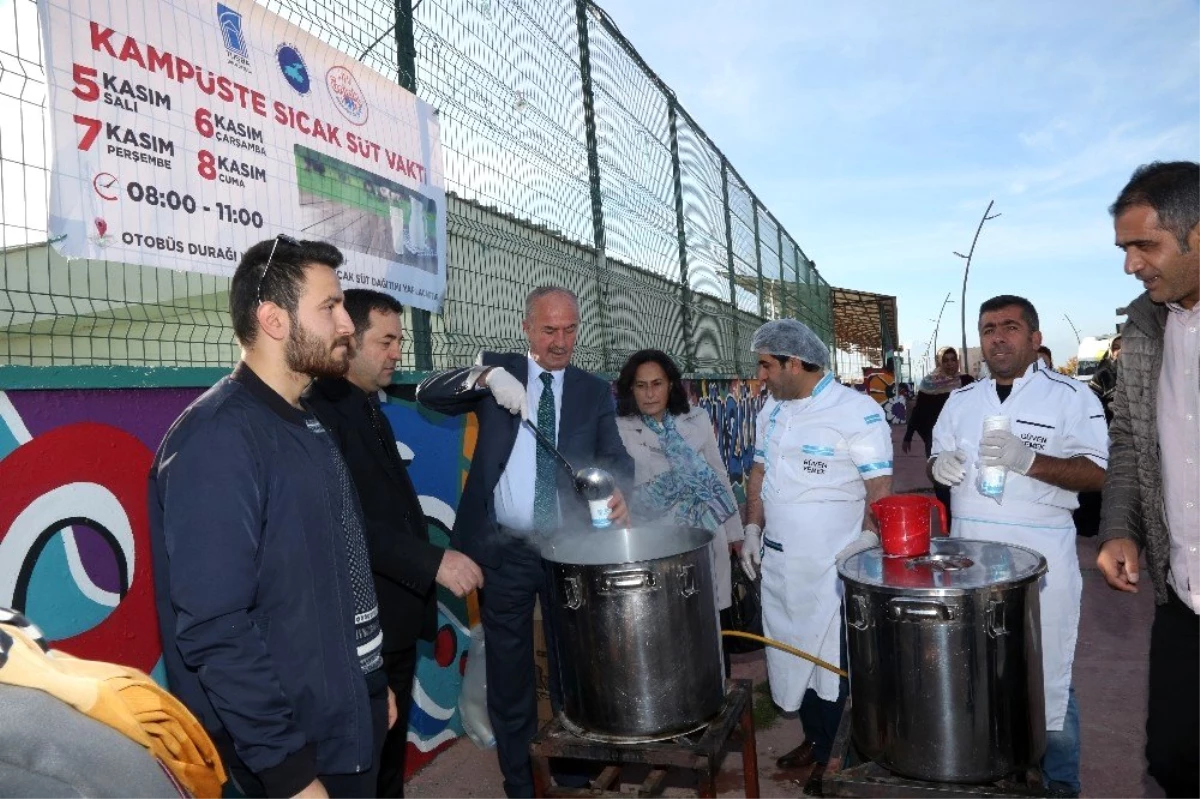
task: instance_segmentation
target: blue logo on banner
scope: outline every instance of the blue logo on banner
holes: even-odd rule
[[[230,55],[249,61],[249,54],[245,39],[242,30],[242,18],[241,14],[225,5],[218,2],[217,7],[217,17],[224,44]]]
[[[301,95],[306,95],[309,91],[311,86],[309,74],[306,64],[296,47],[290,44],[281,44],[278,48],[276,54],[278,64],[288,84]]]

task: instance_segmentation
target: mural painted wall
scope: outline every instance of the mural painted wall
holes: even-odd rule
[[[153,454],[172,422],[202,389],[0,391],[0,605],[18,608],[40,626],[56,647],[80,657],[119,662],[149,672],[164,683],[150,564],[146,485]],[[413,403],[395,399],[385,407],[421,499],[432,541],[446,547],[474,438],[472,425],[464,418],[445,418],[418,410]],[[434,642],[422,642],[408,735],[410,771],[421,767],[463,733],[456,706],[469,642],[468,604],[439,588],[439,629]]]
[[[701,380],[685,381],[690,401],[708,412],[713,424],[719,447],[740,503],[744,501],[744,492],[753,461],[756,417],[767,397],[759,379],[746,380]]]
[[[886,423],[897,425],[907,424],[907,409],[908,389],[905,384],[897,383],[892,372],[884,369],[874,368],[863,368],[864,381],[860,387],[883,407]]]

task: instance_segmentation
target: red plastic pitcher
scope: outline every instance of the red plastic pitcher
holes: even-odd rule
[[[931,509],[937,507],[943,533],[948,531],[947,513],[943,504],[936,499],[919,495],[906,494],[890,496],[871,504],[871,508],[879,522],[881,543],[885,555],[892,557],[913,557],[927,554],[930,548],[931,526]]]

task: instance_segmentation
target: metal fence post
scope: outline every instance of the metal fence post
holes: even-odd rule
[[[778,285],[780,301],[780,318],[789,318],[788,310],[787,295],[785,288],[786,283],[783,274],[784,267],[783,246],[783,229],[781,224],[776,219],[777,237],[777,252],[779,261],[778,272]]]
[[[400,85],[405,89],[415,94],[417,89],[415,58],[416,57],[412,0],[395,0],[395,13],[396,23],[394,28],[397,51],[397,78]],[[431,315],[429,311],[411,308],[413,331],[414,365],[417,371],[433,371],[433,349]]]
[[[795,317],[800,318],[803,314],[801,296],[801,284],[800,275],[802,262],[800,249],[793,240],[794,259],[793,257],[795,281],[795,302],[797,310]]]
[[[694,370],[695,350],[691,327],[691,291],[688,264],[684,204],[682,194],[682,177],[678,141],[678,121],[677,106],[674,96],[668,95],[668,115],[672,169],[679,261],[679,275],[681,310],[684,345],[684,374],[691,374]]]
[[[738,330],[739,324],[737,298],[737,287],[732,238],[732,218],[729,188],[729,165],[727,159],[722,156],[722,193],[723,199],[727,257],[730,285],[730,317],[733,349],[732,358],[732,368],[735,376],[741,376],[741,371],[738,363],[740,352]]]
[[[761,246],[761,237],[759,217],[759,204],[755,196],[752,201],[754,217],[754,228],[757,283],[757,293],[759,301],[759,317],[764,320],[767,316],[763,308],[765,298]]]
[[[611,334],[608,315],[608,280],[606,254],[606,238],[600,180],[600,170],[595,115],[595,106],[591,67],[588,25],[589,0],[576,0],[576,15],[582,95],[587,148],[594,244],[596,251],[596,282],[601,331],[601,355],[604,371],[615,371],[609,362],[610,352],[609,339]]]

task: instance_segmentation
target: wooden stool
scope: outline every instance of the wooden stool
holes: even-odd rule
[[[629,796],[619,791],[621,765],[640,764],[651,766],[651,771],[637,791],[638,797],[654,797],[662,794],[668,769],[675,768],[695,772],[698,780],[698,797],[716,797],[716,778],[725,756],[726,745],[740,727],[745,795],[751,799],[759,797],[756,744],[753,717],[752,681],[728,680],[725,702],[720,712],[707,727],[688,735],[661,742],[628,744],[608,744],[576,736],[565,729],[558,717],[542,729],[530,744],[535,797],[608,797]],[[567,758],[604,763],[604,769],[588,788],[567,788],[553,785],[550,770],[550,758]]]

